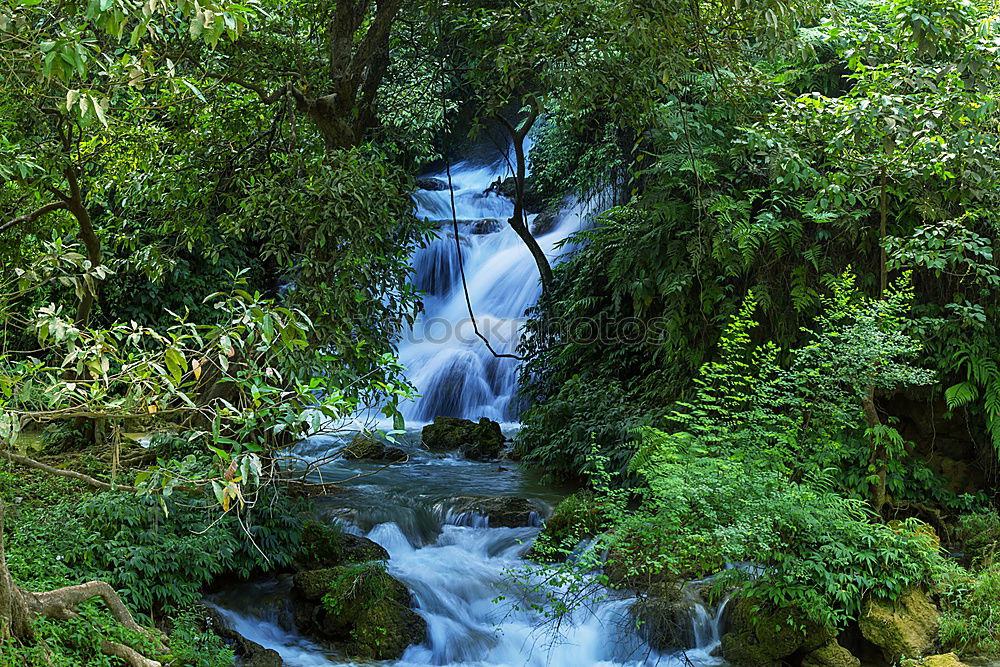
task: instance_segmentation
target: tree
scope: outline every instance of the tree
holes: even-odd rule
[[[197,324],[180,320],[164,333],[131,322],[100,329],[77,324],[56,305],[45,306],[27,317],[9,316],[15,324],[35,333],[50,362],[8,348],[0,351],[0,455],[15,463],[74,478],[101,489],[165,497],[175,490],[213,494],[222,512],[237,512],[254,503],[259,488],[268,482],[308,487],[304,479],[311,467],[296,471],[278,453],[283,448],[350,414],[356,405],[339,393],[317,393],[321,381],[301,378],[301,365],[311,324],[302,314],[238,289],[231,294],[216,294],[217,322]],[[167,461],[140,473],[133,484],[101,480],[75,471],[52,468],[17,452],[19,436],[26,424],[66,418],[79,418],[114,423],[151,415],[162,416],[188,429],[189,438],[206,442],[217,457],[217,472],[207,477],[193,473],[186,461]],[[113,589],[101,581],[41,593],[20,589],[7,570],[0,538],[0,636],[24,639],[32,636],[31,618],[41,615],[59,619],[74,616],[76,606],[92,597],[101,597],[115,618],[127,628],[143,632]],[[85,257],[71,249],[57,248],[38,258],[33,268],[2,276],[0,299],[1,304],[52,282],[75,278],[87,263]],[[102,650],[138,666],[158,664],[129,647],[106,641]],[[118,428],[111,428],[112,438],[102,445],[118,449]],[[314,352],[314,368],[323,364],[323,355]]]

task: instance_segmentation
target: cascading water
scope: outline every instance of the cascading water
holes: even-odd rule
[[[635,598],[609,590],[586,600],[556,627],[531,604],[545,605],[545,594],[560,591],[542,580],[545,571],[521,558],[539,531],[539,527],[490,527],[487,519],[453,512],[448,499],[458,494],[513,495],[534,499],[540,506],[550,505],[558,497],[520,472],[451,455],[435,457],[412,442],[403,442],[411,461],[350,482],[342,493],[331,499],[323,515],[340,517],[347,531],[365,535],[389,551],[388,571],[412,592],[417,612],[428,622],[425,642],[409,647],[394,667],[445,665],[457,667],[650,667],[714,667],[724,663],[715,654],[719,646],[722,608],[711,614],[695,595],[691,594],[690,650],[673,654],[657,654],[636,635],[629,609]],[[251,583],[214,595],[211,600],[242,635],[280,653],[289,667],[312,667],[355,664],[323,650],[298,634],[268,596],[288,583]],[[325,470],[339,479],[370,473],[381,466],[375,462],[339,461]],[[336,444],[329,438],[312,441],[300,454],[321,456]]]
[[[521,322],[527,308],[536,302],[540,294],[538,270],[526,246],[506,222],[513,214],[513,202],[498,192],[496,186],[510,172],[505,159],[500,158],[481,162],[463,161],[450,169],[459,231],[457,244],[452,221],[451,190],[418,190],[414,195],[418,217],[440,222],[439,236],[414,254],[415,285],[425,292],[424,312],[399,348],[400,358],[422,398],[402,409],[408,421],[425,422],[439,416],[489,418],[502,422],[514,419],[517,360],[495,357],[475,332],[469,314],[460,275],[458,243],[477,326],[498,353],[514,353],[519,339]],[[561,210],[548,230],[535,231],[539,244],[552,261],[557,254],[556,245],[580,227],[587,213],[578,205]],[[429,175],[438,183],[447,182],[447,172]],[[534,224],[536,215],[528,216],[529,227]]]
[[[419,614],[428,622],[425,642],[408,648],[396,667],[439,665],[493,667],[682,666],[710,667],[723,662],[713,655],[719,644],[721,611],[711,616],[700,602],[692,601],[691,651],[660,656],[636,635],[629,610],[635,599],[608,590],[585,601],[555,628],[538,610],[547,594],[560,592],[544,581],[544,570],[520,558],[538,533],[538,526],[516,528],[490,527],[487,518],[450,512],[455,495],[520,496],[548,508],[562,495],[533,483],[528,474],[493,463],[472,462],[455,455],[435,455],[404,438],[409,461],[384,469],[377,463],[337,459],[322,468],[325,481],[344,480],[342,492],[328,500],[327,516],[382,545],[389,552],[388,571],[411,590]],[[426,292],[425,309],[411,336],[400,344],[400,357],[423,397],[403,409],[410,421],[427,421],[440,415],[511,420],[517,360],[494,357],[472,331],[459,274],[449,191],[420,190],[415,195],[419,215],[444,222],[439,237],[413,257],[417,285]],[[515,349],[522,315],[539,296],[538,271],[525,246],[505,222],[513,211],[512,203],[489,187],[505,174],[505,161],[457,163],[452,170],[465,273],[477,323],[499,353]],[[245,584],[220,593],[209,599],[239,633],[278,652],[290,667],[351,664],[299,635],[279,606],[262,602],[289,589],[288,581]],[[539,244],[552,258],[556,244],[582,225],[587,215],[577,207],[560,213],[550,230],[538,233]],[[342,435],[313,438],[295,452],[301,457],[319,459],[345,443]]]

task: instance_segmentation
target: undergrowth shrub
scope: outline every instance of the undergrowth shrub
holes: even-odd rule
[[[967,560],[974,566],[988,568],[994,565],[997,551],[1000,547],[1000,514],[995,509],[990,508],[960,516],[955,531],[955,537],[962,546]]]
[[[919,348],[906,331],[905,310],[911,292],[902,284],[878,301],[859,295],[849,274],[831,283],[831,296],[821,298],[825,309],[805,332],[810,338],[805,344],[785,351],[772,341],[755,344],[754,300],[750,298],[724,331],[716,358],[702,367],[690,398],[672,405],[662,429],[643,425],[633,433],[640,443],[626,468],[632,483],[623,486],[606,444],[595,443],[590,456],[591,479],[607,526],[592,548],[558,565],[552,579],[577,582],[568,589],[575,593],[596,570],[600,581],[621,587],[642,588],[716,574],[715,592],[736,586],[753,599],[800,612],[804,618],[835,631],[857,617],[866,598],[897,599],[909,586],[934,581],[946,567],[934,532],[914,518],[888,525],[869,506],[875,466],[864,465],[862,476],[847,485],[837,464],[845,460],[844,448],[866,446],[870,456],[877,438],[862,416],[862,397],[877,390],[888,391],[929,381],[929,373],[909,363]],[[884,423],[878,433],[891,440],[887,461],[906,461],[907,450],[895,429]],[[547,545],[570,556],[570,545]],[[558,609],[566,600],[549,600]]]
[[[200,599],[201,588],[223,573],[232,573],[245,579],[255,572],[268,571],[289,564],[294,556],[302,526],[295,505],[277,496],[270,502],[262,497],[259,508],[239,517],[231,513],[220,518],[210,502],[202,498],[172,496],[166,516],[159,504],[118,494],[99,494],[81,505],[82,536],[72,542],[64,555],[69,566],[94,577],[107,579],[135,609],[171,611]]]
[[[942,613],[938,630],[939,639],[945,648],[957,651],[964,655],[996,657],[1000,655],[1000,566],[992,565],[979,572],[962,571],[958,576],[952,577],[942,595]]]
[[[546,475],[561,479],[583,479],[587,475],[590,455],[595,441],[603,444],[615,469],[624,470],[637,445],[635,430],[638,426],[650,423],[650,417],[630,402],[623,388],[616,382],[589,381],[574,376],[560,388],[558,394],[526,411],[523,424],[516,437],[516,449],[525,461],[545,471]]]

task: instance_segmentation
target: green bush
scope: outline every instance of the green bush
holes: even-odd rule
[[[194,611],[186,610],[171,619],[172,631],[169,636],[168,646],[170,655],[164,657],[163,661],[171,665],[195,667],[231,667],[235,661],[234,653],[219,636],[207,630],[200,630],[201,620]]]
[[[260,509],[238,518],[232,513],[219,518],[217,508],[202,498],[178,497],[167,505],[168,513],[151,499],[139,499],[109,493],[96,495],[81,505],[82,533],[70,543],[64,555],[67,565],[89,576],[107,579],[134,609],[172,611],[199,599],[204,586],[223,573],[232,573],[245,578],[256,572],[269,570],[289,564],[294,556],[301,529],[296,507],[276,495],[273,504],[262,498]]]
[[[561,387],[557,395],[528,409],[523,416],[523,424],[516,437],[515,447],[523,460],[556,478],[581,480],[586,476],[594,443],[599,443],[603,452],[608,454],[615,469],[624,470],[636,447],[635,429],[651,420],[631,403],[620,385],[613,382],[590,382],[574,376]]]
[[[995,657],[1000,656],[1000,566],[992,565],[977,573],[962,571],[951,579],[942,597],[942,612],[938,633],[942,645],[948,649],[957,651],[964,655]]]
[[[991,508],[982,511],[965,514],[959,517],[955,533],[956,540],[961,544],[967,558],[972,565],[980,567],[991,567],[994,563],[997,551],[1000,546],[1000,513]]]

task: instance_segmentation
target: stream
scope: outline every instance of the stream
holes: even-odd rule
[[[521,558],[539,531],[541,521],[569,490],[547,487],[511,462],[474,462],[453,454],[431,454],[419,446],[419,426],[441,415],[499,420],[509,436],[515,429],[517,360],[494,357],[472,330],[460,276],[456,240],[451,230],[450,192],[419,189],[414,195],[418,216],[445,221],[438,238],[414,254],[415,284],[425,292],[424,312],[399,347],[399,354],[422,398],[403,408],[409,429],[399,444],[411,456],[407,462],[347,482],[343,492],[318,502],[319,515],[379,544],[389,552],[388,572],[410,588],[418,613],[428,622],[425,642],[409,647],[400,661],[384,663],[401,667],[431,665],[567,667],[665,665],[721,666],[722,660],[712,655],[719,645],[720,613],[695,604],[691,620],[692,647],[672,655],[659,655],[635,635],[629,609],[634,599],[611,591],[593,595],[556,626],[526,602],[540,602],[551,587],[542,582],[543,570]],[[451,167],[463,263],[476,321],[498,352],[514,352],[524,311],[539,297],[537,270],[526,248],[505,222],[514,210],[510,201],[489,188],[508,172],[505,162],[493,158],[463,162]],[[297,634],[288,609],[289,580],[284,579],[235,585],[208,598],[243,636],[280,653],[287,666],[298,667],[354,664]],[[524,497],[539,508],[537,525],[516,528],[490,527],[484,517],[453,512],[448,500],[461,495]],[[567,205],[546,230],[536,234],[542,249],[555,258],[558,243],[587,223],[590,214],[583,206]],[[326,480],[341,480],[377,470],[383,464],[337,459],[322,468]],[[345,443],[342,435],[310,438],[295,453],[318,460]],[[428,176],[445,180],[443,173]]]

